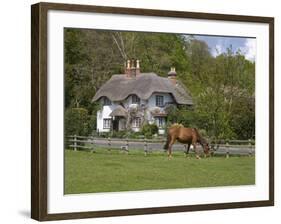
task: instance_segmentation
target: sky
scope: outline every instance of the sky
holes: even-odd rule
[[[211,36],[199,35],[194,35],[194,38],[204,41],[207,43],[210,49],[211,54],[215,57],[220,54],[226,52],[226,49],[232,46],[233,51],[235,52],[239,50],[240,48],[241,53],[246,56],[245,57],[245,58],[251,61],[255,61],[256,51],[256,39],[254,38],[234,37]]]

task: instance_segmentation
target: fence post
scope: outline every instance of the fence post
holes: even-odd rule
[[[94,141],[94,137],[92,135],[91,138],[91,152],[94,153],[95,151]]]
[[[74,138],[74,151],[77,151],[77,137],[75,133]]]
[[[229,158],[229,141],[227,139],[226,144],[226,158]]]
[[[109,136],[108,138],[108,150],[110,153],[111,149],[111,140]]]
[[[128,152],[129,150],[129,140],[127,136],[126,141],[126,145]]]
[[[188,145],[184,144],[184,152],[186,158],[187,156],[187,146]]]
[[[248,140],[249,150],[249,157],[252,156],[252,148],[251,139]]]
[[[147,140],[145,137],[144,142],[144,155],[147,156],[148,149]]]

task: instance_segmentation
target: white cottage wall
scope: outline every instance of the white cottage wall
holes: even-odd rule
[[[103,124],[103,120],[106,119],[111,119],[111,117],[109,116],[112,111],[119,105],[115,103],[110,104],[112,105],[104,105],[101,110],[100,109],[97,113],[97,131],[100,132],[108,132],[111,130],[109,129],[104,129]]]
[[[132,96],[129,96],[129,97],[122,101],[122,102],[112,102],[112,104],[103,106],[102,109],[97,112],[97,131],[100,132],[108,132],[111,130],[109,129],[104,129],[103,124],[103,120],[106,119],[111,119],[110,114],[116,107],[122,103],[125,108],[127,109],[130,107],[136,106],[136,104],[132,104]],[[147,106],[146,115],[145,113],[146,118],[150,124],[156,123],[155,122],[155,120],[151,113],[152,110],[157,108],[161,111],[165,110],[163,109],[165,108],[156,106],[156,96],[159,95],[164,97],[163,100],[163,106],[167,103],[176,103],[170,93],[153,93],[148,100],[143,100],[142,98],[139,105],[143,105]],[[132,130],[136,132],[140,131],[140,128],[133,127]],[[159,134],[163,134],[163,130],[159,130]]]
[[[156,104],[156,96],[159,95],[164,97],[163,102],[164,100],[164,106],[167,103],[175,103],[175,102],[172,96],[170,95],[172,94],[166,93],[153,93],[149,99],[148,102],[148,107],[149,113],[147,114],[149,123],[151,124],[155,122],[154,118],[151,113],[152,110],[158,108],[159,108],[161,112],[162,111],[165,109],[162,107],[157,107]]]

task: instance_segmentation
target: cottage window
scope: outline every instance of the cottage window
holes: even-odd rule
[[[106,97],[102,98],[104,99],[103,102],[104,105],[111,105],[111,101]]]
[[[110,129],[111,125],[111,119],[103,119],[103,128],[106,129]]]
[[[156,117],[155,119],[156,125],[160,128],[164,128],[166,122],[165,121],[165,117]]]
[[[161,107],[165,106],[164,105],[164,97],[160,95],[156,95],[156,106]]]
[[[135,128],[139,128],[141,124],[141,118],[137,117],[135,118],[133,118],[132,123],[132,127]]]
[[[132,95],[132,104],[140,104],[140,98],[136,95]]]

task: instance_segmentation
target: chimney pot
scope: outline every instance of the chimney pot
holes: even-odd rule
[[[126,64],[125,67],[125,73],[127,76],[128,77],[129,77],[131,72],[130,69],[130,60],[128,60],[124,63]]]
[[[169,72],[168,73],[168,77],[172,76],[176,76],[177,73],[176,72],[175,67],[171,67]]]
[[[168,73],[168,77],[174,85],[175,83],[176,85],[177,80],[176,82],[176,77],[177,73],[176,72],[175,67],[171,67],[169,72]]]
[[[132,60],[127,60],[126,64],[125,73],[127,76],[127,77],[131,78],[136,76],[140,74],[140,62],[139,60],[131,59]]]

